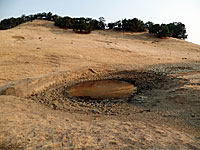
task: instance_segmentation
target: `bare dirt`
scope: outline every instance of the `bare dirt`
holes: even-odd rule
[[[52,22],[44,21],[33,21],[19,26],[10,30],[0,31],[0,143],[0,149],[4,150],[33,149],[114,149],[144,149],[151,150],[155,149],[169,150],[173,149],[186,150],[200,150],[200,46],[181,40],[171,38],[167,39],[157,39],[146,33],[127,33],[108,31],[95,31],[88,35],[83,35],[74,33],[70,30],[64,30],[54,27]],[[126,81],[136,87],[137,91],[126,97],[111,100],[107,99],[98,99],[80,98],[72,97],[67,91],[73,86],[87,81],[110,80]]]

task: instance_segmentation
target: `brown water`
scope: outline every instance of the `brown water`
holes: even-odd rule
[[[94,81],[82,83],[79,84],[74,86],[67,91],[71,96],[78,97],[82,97],[94,99],[112,99],[123,98],[131,94],[136,92],[136,87],[135,87],[131,84],[127,82],[115,80],[103,80],[101,81]]]

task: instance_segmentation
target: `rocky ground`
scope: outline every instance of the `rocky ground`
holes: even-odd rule
[[[174,39],[161,40],[152,37],[143,33],[138,34],[126,33],[95,32],[90,35],[79,35],[53,27],[52,23],[39,21],[22,25],[14,29],[0,32],[1,36],[9,41],[1,40],[0,46],[1,61],[0,84],[0,149],[6,150],[31,149],[111,149],[126,149],[169,150],[173,149],[186,150],[200,150],[200,144],[200,47],[191,43]],[[76,98],[70,96],[66,91],[72,86],[78,83],[94,80],[106,80],[104,79],[125,81],[130,83],[137,87],[137,92],[123,99],[107,100],[96,100]],[[33,33],[29,30],[34,30],[39,33]],[[39,46],[41,49],[34,49]]]

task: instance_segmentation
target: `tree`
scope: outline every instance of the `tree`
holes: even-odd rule
[[[164,24],[158,25],[160,24],[153,24],[153,25],[149,23],[149,28],[148,26],[149,33],[156,35],[158,37],[172,37],[180,39],[185,39],[187,38],[185,25],[179,22],[173,22],[175,23]]]
[[[27,22],[26,21],[26,16],[23,14],[21,17],[21,23]]]
[[[52,13],[50,12],[46,15],[46,19],[50,21],[52,21],[53,20]]]
[[[46,20],[47,18],[47,13],[44,12],[41,14],[41,18],[39,19],[43,19]]]
[[[82,17],[80,18],[75,18],[74,20],[73,31],[75,31],[77,33],[90,33],[92,30],[92,26],[91,25],[92,19],[90,18],[86,18],[86,19]]]
[[[114,29],[115,24],[113,23],[108,23],[108,28],[110,29]]]
[[[54,26],[57,26],[61,28],[66,28],[66,19],[61,17],[60,17],[56,19],[54,24],[56,25]]]
[[[148,31],[149,29],[149,33],[157,35],[160,29],[160,25],[159,24],[155,24],[151,26],[150,25]]]
[[[170,37],[172,34],[169,29],[167,25],[165,24],[161,24],[159,27],[158,34],[157,32],[157,37]]]
[[[145,23],[145,27],[149,30],[154,24],[153,22],[149,21]]]
[[[101,30],[105,29],[105,25],[106,27],[105,22],[105,18],[104,17],[100,17],[99,19],[99,23],[98,24],[100,29],[103,29]]]
[[[92,28],[92,30],[104,30],[106,25],[105,24],[105,18],[104,17],[100,17],[99,20],[93,19],[90,20],[90,24]]]
[[[92,29],[95,30],[100,30],[101,29],[99,25],[99,21],[95,19],[94,18],[91,22]]]
[[[71,29],[72,29],[74,24],[74,20],[70,17],[64,17],[64,18],[66,21],[66,28]]]
[[[172,33],[172,37],[182,39],[186,39],[187,38],[185,25],[180,22],[176,22],[168,24],[168,27],[171,33]]]
[[[126,19],[122,20],[122,24],[121,27],[122,25],[122,30],[136,32],[142,32],[146,30],[146,27],[143,21],[136,18],[132,18],[134,19],[127,19],[129,20]]]
[[[53,21],[55,21],[60,18],[61,18],[61,17],[55,14],[55,15],[52,16]]]

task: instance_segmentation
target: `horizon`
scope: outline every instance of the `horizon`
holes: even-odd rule
[[[19,17],[23,15],[23,14],[28,15],[45,12],[51,12],[60,16],[81,17],[87,17],[97,19],[100,17],[105,17],[106,23],[113,22],[127,18],[127,19],[136,18],[140,19],[145,22],[150,21],[161,24],[162,23],[168,24],[174,22],[181,22],[186,25],[186,29],[188,36],[187,41],[200,45],[199,34],[200,34],[200,30],[198,26],[200,22],[200,20],[196,20],[195,16],[200,13],[198,6],[200,6],[200,1],[196,0],[192,0],[188,2],[187,0],[170,0],[166,2],[160,2],[159,0],[155,0],[152,2],[145,0],[138,2],[134,0],[127,0],[122,2],[118,0],[114,2],[104,0],[95,2],[91,0],[85,0],[84,2],[79,0],[78,1],[68,2],[64,0],[60,0],[59,3],[51,0],[50,1],[46,0],[41,1],[37,0],[25,1],[27,0],[0,0],[0,20],[12,17]]]

